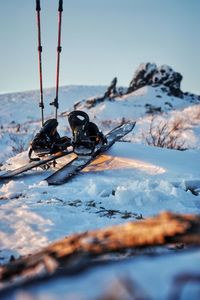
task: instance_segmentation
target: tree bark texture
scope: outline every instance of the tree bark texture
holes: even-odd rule
[[[99,257],[106,253],[119,252],[128,249],[132,249],[159,246],[174,243],[181,243],[189,245],[200,245],[200,216],[196,215],[186,215],[164,212],[154,217],[143,220],[125,223],[97,230],[90,231],[72,235],[56,242],[51,244],[37,253],[16,260],[0,268],[0,280],[2,288],[5,283],[15,279],[19,282],[20,279],[24,279],[28,276],[29,280],[38,276],[56,273],[59,268],[63,268],[70,265],[73,266],[72,262],[76,262],[77,268],[77,262],[81,265],[84,261],[88,261],[95,257]]]

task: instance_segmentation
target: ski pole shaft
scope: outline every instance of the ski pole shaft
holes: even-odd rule
[[[38,55],[39,71],[40,89],[40,98],[39,107],[41,107],[42,123],[43,126],[44,122],[44,110],[43,93],[43,86],[42,69],[42,57],[41,52],[42,54],[41,36],[41,30],[40,15],[40,11],[41,9],[40,4],[40,0],[36,0],[36,4],[37,18],[38,38]]]
[[[63,4],[63,0],[59,0],[58,11],[58,37],[57,54],[57,59],[56,76],[56,95],[54,100],[55,101],[49,104],[55,106],[55,117],[57,120],[58,109],[59,105],[58,101],[59,85],[59,81],[60,63],[60,54],[62,50],[61,43],[61,30],[62,18]]]

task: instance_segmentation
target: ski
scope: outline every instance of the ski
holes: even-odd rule
[[[33,161],[16,169],[12,170],[8,170],[8,171],[1,175],[0,176],[0,180],[9,179],[10,179],[15,176],[19,175],[34,168],[50,163],[50,162],[67,155],[73,153],[73,151],[66,151],[64,152],[59,152],[44,159],[42,159],[38,161]]]
[[[70,179],[76,175],[89,164],[99,155],[108,150],[115,142],[119,140],[133,130],[134,126],[135,126],[135,122],[125,122],[120,125],[116,127],[112,130],[106,135],[107,140],[107,144],[102,145],[96,148],[92,154],[90,155],[79,155],[71,162],[70,162],[60,169],[45,179],[47,181],[48,185],[60,185],[65,183],[70,180]]]

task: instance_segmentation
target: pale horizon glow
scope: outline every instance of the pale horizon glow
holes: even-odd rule
[[[136,69],[140,63],[150,62],[159,65],[167,64],[183,75],[182,90],[200,94],[199,80],[200,76],[200,38],[199,34],[200,22],[200,0],[170,0],[166,1],[156,0],[103,0],[99,1],[89,0],[63,0],[62,45],[60,75],[60,85],[108,85],[114,77],[118,76],[118,86],[128,86]],[[15,1],[7,0],[0,3],[0,38],[1,42],[0,57],[1,74],[0,79],[0,93],[39,89],[36,18],[35,0],[25,0]],[[41,0],[41,12],[43,79],[44,88],[55,86],[56,55],[57,39],[57,13],[58,1],[49,1]]]

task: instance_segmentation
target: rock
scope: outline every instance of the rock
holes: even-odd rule
[[[181,74],[173,70],[172,68],[167,65],[163,65],[159,67],[154,63],[142,63],[144,64],[140,64],[133,77],[128,88],[127,93],[130,93],[142,87],[147,85],[156,86],[161,85],[169,88],[169,94],[178,97],[183,97],[183,93],[181,90],[181,84],[182,78],[183,78]]]
[[[152,81],[153,76],[156,72],[157,68],[156,64],[146,63],[141,63],[138,68],[135,72],[133,78],[130,83],[127,93],[130,93],[146,85],[152,85],[153,82]]]
[[[117,93],[116,87],[117,83],[117,77],[114,77],[114,78],[111,82],[106,91],[103,97],[104,99],[107,98],[113,98]]]

